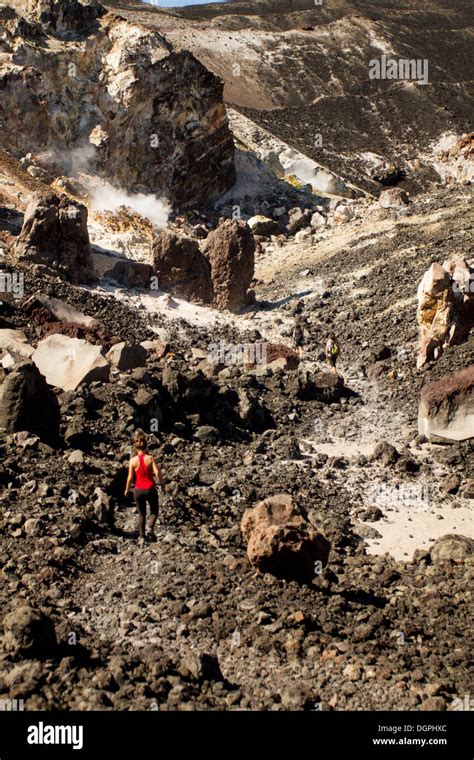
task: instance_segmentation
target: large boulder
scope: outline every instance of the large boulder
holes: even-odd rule
[[[474,364],[465,369],[445,376],[439,380],[429,383],[422,390],[418,416],[418,425],[419,433],[428,437],[430,441],[445,440],[461,441],[474,437]]]
[[[313,399],[329,403],[336,401],[340,398],[345,389],[344,381],[343,377],[328,370],[321,370],[313,373],[308,370],[301,370],[290,375],[285,383],[286,390],[305,400]]]
[[[2,643],[5,650],[24,657],[34,658],[47,656],[52,654],[57,644],[56,634],[53,622],[46,615],[26,604],[22,604],[3,618],[3,626],[4,634]]]
[[[31,357],[34,351],[33,347],[29,345],[27,338],[23,331],[9,328],[0,329],[0,349],[24,357],[25,359]]]
[[[209,263],[201,252],[197,241],[183,236],[179,236],[162,228],[155,235],[152,248],[153,268],[158,277],[159,288],[170,291],[174,295],[193,302],[210,303],[213,298],[213,292],[211,278],[211,271]]]
[[[420,333],[420,344],[416,367],[421,368],[430,360],[439,358],[443,349],[463,341],[474,326],[474,271],[464,259],[454,259],[441,264],[434,262],[425,273],[419,285],[417,294],[418,300],[417,317]]]
[[[82,383],[90,383],[94,381],[108,381],[110,365],[102,354],[101,347],[93,345],[84,340],[70,337],[60,334],[53,334],[39,342],[32,359],[49,384],[67,390],[74,390]]]
[[[149,289],[153,275],[153,269],[151,265],[140,262],[124,260],[118,260],[112,268],[104,273],[104,277],[109,278],[115,281],[120,285],[130,288],[138,288]]]
[[[268,498],[260,502],[252,509],[247,510],[244,514],[241,525],[242,533],[247,543],[247,553],[250,563],[260,571],[270,573],[278,577],[305,582],[309,582],[327,564],[330,550],[330,542],[299,514],[291,496],[286,494],[280,494]]]
[[[122,342],[114,345],[106,355],[107,360],[114,366],[121,370],[131,370],[138,367],[142,367],[146,364],[147,354],[146,348],[141,345],[129,344]]]
[[[238,309],[249,303],[249,297],[248,290],[254,275],[254,263],[255,241],[251,231],[246,223],[235,220],[227,220],[209,234],[203,245],[203,252],[210,262],[214,299],[218,308],[233,310]]]
[[[55,395],[34,363],[26,361],[17,365],[4,381],[1,387],[0,422],[0,427],[9,433],[27,431],[38,436],[47,443],[53,443],[57,442],[59,435],[60,415],[58,401]]]
[[[450,562],[461,563],[472,559],[474,554],[474,543],[473,539],[462,535],[448,534],[441,537],[434,542],[430,550],[430,556],[433,563]]]
[[[248,219],[247,223],[254,235],[269,236],[273,234],[278,234],[279,228],[278,222],[270,218],[263,215],[256,215]]]
[[[23,227],[15,245],[15,255],[21,260],[44,265],[57,272],[74,285],[94,281],[93,266],[87,224],[87,207],[70,200],[64,195],[60,197],[51,192],[37,192],[32,195],[26,210]]]

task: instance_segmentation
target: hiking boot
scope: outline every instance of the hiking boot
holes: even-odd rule
[[[138,548],[143,549],[146,545],[146,538],[142,537],[140,537],[137,542]]]

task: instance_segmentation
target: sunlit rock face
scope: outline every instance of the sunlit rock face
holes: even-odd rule
[[[101,175],[129,192],[152,192],[167,196],[174,204],[182,206],[217,197],[234,183],[233,142],[222,97],[223,83],[188,51],[174,52],[164,37],[154,31],[110,13],[96,3],[81,3],[75,0],[19,5],[23,16],[9,8],[0,9],[0,21],[5,31],[1,45],[6,57],[0,69],[2,96],[0,116],[3,126],[3,146],[19,157],[30,151],[39,155],[45,166],[60,165],[62,172],[90,171]]]

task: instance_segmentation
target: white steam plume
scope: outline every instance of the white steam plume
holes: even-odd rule
[[[95,211],[107,211],[116,212],[120,207],[125,206],[129,208],[134,212],[139,214],[158,226],[163,227],[167,225],[170,211],[170,205],[166,200],[157,198],[154,194],[128,194],[118,189],[107,183],[104,183],[89,190],[91,208]]]

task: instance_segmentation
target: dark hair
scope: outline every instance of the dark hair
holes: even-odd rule
[[[142,450],[143,451],[147,451],[147,439],[145,435],[142,431],[136,431],[134,438],[134,446],[136,451]]]
[[[328,334],[328,338],[335,339],[335,335],[333,331],[330,331]]]

